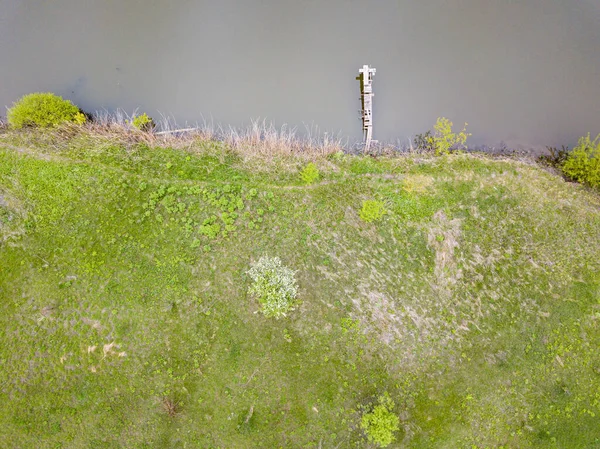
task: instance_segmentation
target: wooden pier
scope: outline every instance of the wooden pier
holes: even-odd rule
[[[359,75],[356,79],[360,81],[361,96],[360,100],[362,105],[361,116],[363,123],[363,138],[365,147],[363,151],[368,152],[372,141],[373,131],[372,106],[373,91],[372,84],[373,78],[376,72],[376,68],[372,68],[365,64],[359,71]]]

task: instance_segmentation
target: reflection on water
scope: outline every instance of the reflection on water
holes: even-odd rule
[[[222,124],[240,126],[254,117],[267,117],[277,123],[300,127],[311,123],[357,140],[360,136],[358,70],[364,63],[376,67],[374,110],[374,138],[381,140],[405,139],[432,126],[438,116],[447,116],[459,124],[467,120],[475,143],[518,142],[538,145],[572,143],[580,134],[600,132],[600,5],[597,0],[430,0],[426,1],[290,0],[169,0],[53,0],[0,0],[0,104],[9,105],[21,95],[33,91],[53,91],[70,99],[87,110],[123,108],[129,112],[137,108],[156,116],[160,112],[174,115],[180,123],[211,117]]]

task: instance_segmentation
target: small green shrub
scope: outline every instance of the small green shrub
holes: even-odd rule
[[[434,132],[428,131],[415,137],[414,142],[416,149],[428,152],[435,152],[436,155],[448,154],[452,148],[464,148],[467,138],[472,135],[466,132],[467,122],[462,130],[457,134],[452,131],[453,123],[445,117],[438,118],[434,128]]]
[[[143,115],[134,116],[130,124],[139,130],[144,131],[149,131],[153,129],[155,125],[153,119],[145,113],[141,114]]]
[[[442,117],[439,118],[434,126],[433,143],[436,155],[448,154],[451,148],[461,148],[465,146],[467,138],[472,134],[467,133],[466,130],[467,123],[465,123],[463,130],[457,134],[452,131],[453,123],[446,118]]]
[[[363,202],[362,208],[359,214],[360,218],[364,221],[368,223],[380,220],[386,212],[385,206],[383,202],[375,200],[367,200]]]
[[[360,425],[370,442],[374,443],[380,447],[386,447],[390,444],[395,441],[394,433],[399,429],[399,417],[392,411],[395,405],[389,394],[386,393],[378,398],[378,404],[369,412],[363,414]]]
[[[548,166],[556,168],[561,168],[569,157],[570,151],[568,147],[563,145],[560,150],[555,147],[546,147],[549,154],[543,154],[537,157],[537,161],[542,164]]]
[[[342,150],[340,150],[330,155],[329,158],[334,161],[338,162],[342,162],[344,160],[345,154]]]
[[[80,124],[85,123],[85,116],[72,102],[52,93],[33,93],[24,96],[16,102],[13,105],[7,112],[7,118],[10,126],[17,129],[29,126],[48,127],[52,127],[67,122],[74,122]]]
[[[414,140],[414,145],[417,150],[421,150],[427,152],[435,152],[435,145],[434,141],[433,136],[430,130],[426,132],[421,134],[417,134]]]
[[[311,184],[315,182],[319,179],[320,175],[319,171],[314,163],[310,162],[301,170],[300,174],[302,181],[306,184]]]
[[[200,234],[204,235],[210,239],[214,239],[218,236],[221,231],[221,226],[217,222],[217,217],[214,215],[206,219],[205,219],[199,229]]]
[[[600,134],[592,141],[589,134],[587,136],[580,138],[578,144],[571,152],[569,156],[563,165],[562,169],[566,176],[577,181],[588,185],[592,187],[600,187]]]
[[[294,272],[290,269],[284,266],[279,258],[261,257],[251,268],[247,273],[253,281],[252,285],[249,288],[249,294],[257,299],[261,306],[263,314],[267,317],[281,318],[294,309],[297,304],[296,298],[297,292],[297,287]]]

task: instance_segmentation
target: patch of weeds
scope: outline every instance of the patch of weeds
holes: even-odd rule
[[[376,159],[371,157],[351,157],[350,162],[349,171],[354,174],[370,174],[385,173],[386,169],[385,165],[381,163]]]
[[[131,121],[131,125],[137,129],[143,131],[151,131],[155,126],[153,119],[145,113],[135,116]]]
[[[6,241],[18,239],[25,233],[26,223],[24,223],[25,214],[19,201],[15,198],[0,190],[0,246]]]
[[[345,153],[344,152],[340,150],[330,155],[329,158],[333,161],[337,162],[341,162],[343,161],[345,157]]]
[[[240,433],[250,433],[254,429],[256,420],[255,415],[254,405],[252,405],[246,410],[244,412],[239,414],[239,422],[237,428]]]
[[[404,179],[402,185],[403,190],[409,193],[424,194],[428,192],[434,182],[433,178],[429,176],[421,175],[407,175]]]
[[[249,288],[249,294],[252,296],[260,303],[263,314],[267,317],[273,317],[278,318],[287,316],[288,313],[294,310],[298,303],[296,299],[297,293],[297,286],[294,272],[290,269],[284,266],[278,257],[261,257],[257,262],[253,264],[247,273],[253,282]]]
[[[246,226],[250,229],[258,228],[263,221],[267,211],[271,212],[275,209],[269,203],[274,197],[273,192],[267,192],[263,199],[268,204],[267,209],[259,207],[253,212],[249,206],[252,200],[258,197],[258,190],[254,187],[245,192],[240,185],[226,184],[220,187],[208,188],[203,188],[199,186],[191,186],[177,187],[163,184],[147,194],[147,199],[142,206],[142,220],[152,216],[160,223],[165,226],[180,226],[190,238],[196,229],[200,236],[212,240],[219,238],[228,239],[236,235],[242,220],[246,221]],[[148,187],[144,182],[138,185],[138,190],[141,194],[146,191]],[[201,240],[194,238],[189,246],[196,248],[200,246]]]
[[[310,162],[300,171],[300,176],[304,184],[311,185],[319,179],[320,175],[319,171],[314,163]]]
[[[360,322],[358,319],[354,319],[346,317],[347,318],[342,318],[340,324],[342,331],[344,334],[350,332],[358,332],[360,329]]]
[[[221,225],[215,221],[217,221],[217,217],[214,215],[206,219],[205,219],[199,229],[199,233],[204,236],[208,237],[210,239],[215,239],[220,234],[221,230]]]
[[[391,213],[405,220],[420,221],[432,217],[435,212],[441,208],[445,207],[445,203],[448,199],[429,193],[431,183],[429,177],[421,175],[411,175],[403,181],[402,189],[386,188],[382,188],[378,192],[388,206]],[[444,186],[440,186],[436,191],[444,191]]]
[[[7,224],[13,220],[13,214],[6,208],[1,205],[0,206],[0,224]]]
[[[370,223],[378,221],[386,214],[385,206],[383,202],[376,200],[364,200],[359,215],[361,219],[365,222]]]
[[[543,154],[537,157],[537,162],[543,165],[555,168],[561,169],[564,164],[568,158],[570,151],[569,147],[563,145],[561,150],[554,147],[546,147],[549,154]]]
[[[362,414],[360,426],[365,433],[369,441],[375,444],[379,447],[386,447],[395,441],[394,433],[399,430],[399,417],[393,411],[395,404],[387,392],[378,398],[378,403],[369,411]]]
[[[168,397],[164,397],[161,402],[162,408],[167,414],[170,418],[175,418],[181,411],[181,406],[180,402]]]
[[[423,134],[418,134],[414,140],[414,144],[417,149],[428,152],[434,152],[438,156],[448,154],[453,149],[460,149],[464,148],[467,140],[471,134],[466,132],[467,123],[465,123],[463,130],[457,133],[452,130],[453,124],[450,120],[444,117],[439,117],[434,126],[434,132],[428,131]]]
[[[426,133],[417,134],[413,141],[414,145],[417,150],[420,150],[425,152],[429,152],[433,153],[435,150],[435,145],[432,133],[429,129]]]

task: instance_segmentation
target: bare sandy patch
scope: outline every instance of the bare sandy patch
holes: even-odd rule
[[[435,266],[434,270],[435,288],[446,294],[450,294],[450,290],[456,283],[461,276],[461,272],[456,263],[455,250],[459,245],[461,221],[457,219],[450,220],[443,211],[439,211],[433,216],[433,221],[428,231],[427,237],[429,247],[435,251]]]

